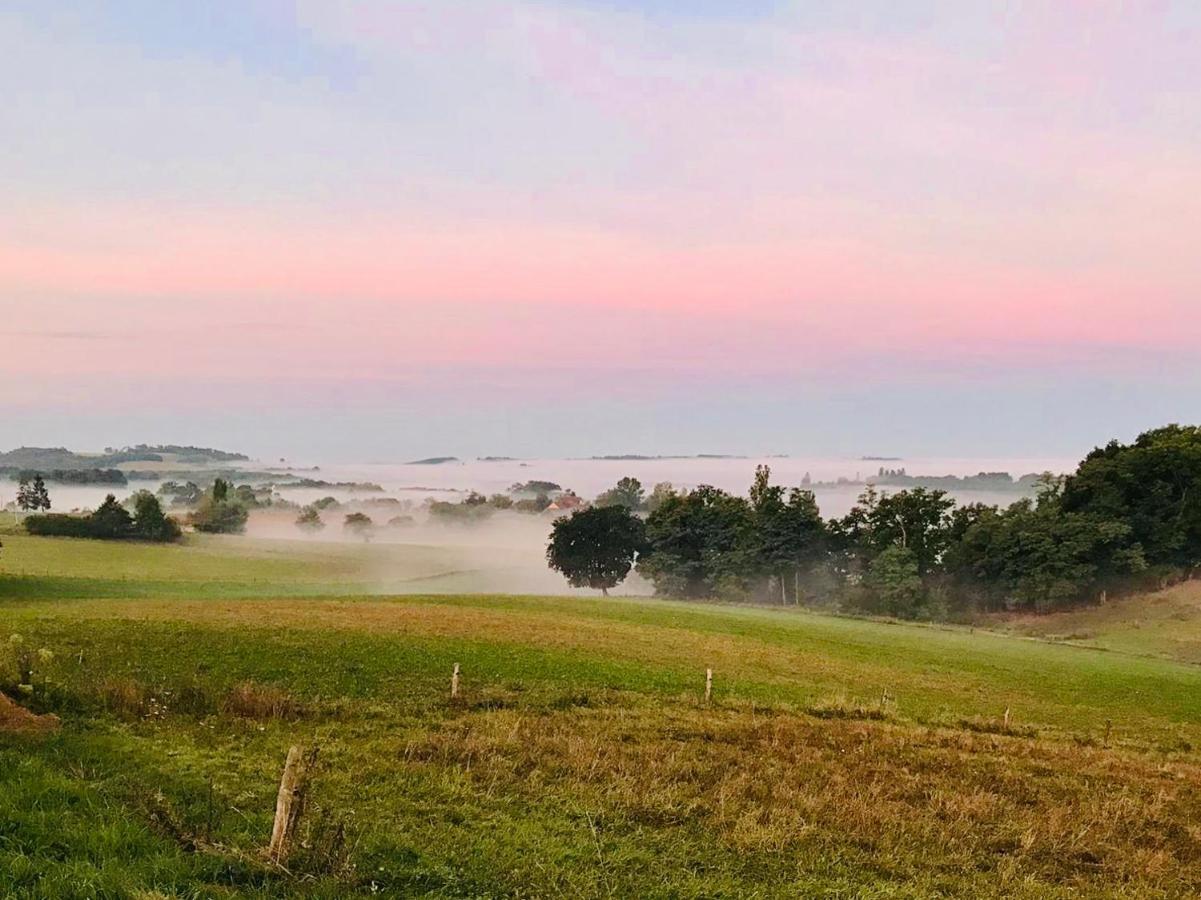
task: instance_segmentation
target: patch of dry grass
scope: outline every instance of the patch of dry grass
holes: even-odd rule
[[[982,622],[989,627],[1028,636],[1135,654],[1166,658],[1192,664],[1201,664],[1201,580],[1185,581],[1161,591],[1108,601],[1104,604],[1044,615],[1008,615],[987,617]]]
[[[509,792],[601,810],[598,827],[615,835],[645,829],[684,828],[708,835],[723,852],[772,860],[774,865],[817,866],[820,859],[845,859],[877,872],[882,880],[918,885],[943,872],[961,885],[958,895],[1006,895],[1032,889],[1111,890],[1137,896],[1184,896],[1201,890],[1201,772],[1195,764],[1163,764],[1134,755],[967,732],[764,712],[739,707],[706,712],[676,706],[665,709],[582,709],[570,713],[531,715],[514,709],[458,718],[404,747],[402,758],[413,765],[455,769],[479,791]]]
[[[221,708],[223,713],[244,718],[259,720],[290,720],[299,718],[306,712],[305,707],[287,692],[277,686],[247,681],[234,685],[225,696]]]

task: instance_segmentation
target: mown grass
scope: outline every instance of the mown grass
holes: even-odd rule
[[[639,601],[490,596],[389,598],[327,595],[350,572],[289,566],[231,543],[167,548],[88,546],[112,583],[128,577],[131,591],[88,597],[29,575],[0,594],[0,644],[10,632],[54,651],[44,694],[26,702],[62,716],[62,732],[43,741],[0,737],[0,895],[53,897],[430,895],[452,897],[536,896],[1177,897],[1201,892],[1201,670],[1172,662],[963,630],[893,625],[785,611]],[[280,769],[289,744],[320,746],[307,843],[285,873],[263,862]],[[266,597],[244,573],[268,570],[297,589]],[[452,663],[463,665],[463,696],[452,703],[447,692]],[[716,670],[714,701],[702,702],[704,667]],[[57,547],[27,539],[28,548],[52,560]],[[193,554],[216,558],[213,581]]]

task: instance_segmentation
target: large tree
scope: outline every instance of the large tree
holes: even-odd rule
[[[134,535],[133,518],[123,505],[117,501],[114,495],[108,494],[101,505],[88,517],[90,524],[90,535],[100,539],[125,539]]]
[[[617,586],[628,575],[645,543],[645,525],[625,505],[618,505],[578,510],[570,516],[559,518],[554,522],[546,554],[549,567],[563,574],[572,586],[599,589],[607,596],[609,589]]]
[[[909,551],[920,575],[924,577],[936,568],[950,541],[955,523],[952,513],[955,504],[944,491],[916,488],[892,494],[880,494],[870,485],[846,517],[829,523],[840,566],[849,575],[858,576],[866,572],[875,558],[889,548],[899,548]]]
[[[724,593],[745,593],[747,584],[756,574],[756,555],[751,539],[753,524],[750,506],[747,500],[711,486],[701,485],[688,493],[668,494],[646,520],[647,551],[638,562],[638,571],[652,581],[659,594],[687,598],[704,598]]]
[[[1148,565],[1189,569],[1201,565],[1201,427],[1172,425],[1143,433],[1130,446],[1115,441],[1090,453],[1064,485],[1060,502],[1065,512],[1086,514],[1129,525],[1132,539],[1141,546]]]
[[[788,490],[770,483],[770,467],[760,465],[757,469],[749,495],[752,523],[749,535],[750,547],[755,563],[764,575],[770,575],[777,580],[781,602],[787,602],[790,582],[794,601],[799,602],[800,574],[820,559],[825,543],[825,528],[813,492],[797,489]]]

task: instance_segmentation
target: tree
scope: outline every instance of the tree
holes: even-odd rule
[[[47,511],[51,509],[51,501],[43,477],[40,473],[35,473],[31,480],[25,477],[21,478],[17,495],[18,506],[25,511],[35,511],[42,510]]]
[[[762,573],[775,578],[779,584],[781,601],[787,603],[788,583],[792,581],[794,602],[799,602],[800,573],[814,564],[821,557],[825,542],[825,528],[812,492],[796,489],[786,492],[783,487],[770,484],[770,467],[760,465],[757,469],[749,494],[752,522],[751,542],[756,563]]]
[[[899,618],[913,619],[918,617],[925,604],[927,594],[925,585],[919,571],[918,556],[911,548],[893,545],[881,551],[871,562],[863,582],[863,587],[867,595],[867,608],[871,611]]]
[[[647,512],[652,513],[660,507],[667,498],[676,494],[675,487],[669,482],[660,482],[655,484],[650,494],[645,501],[645,507]]]
[[[594,505],[598,507],[621,506],[632,511],[643,509],[646,500],[645,492],[641,483],[638,479],[631,477],[622,477],[614,487],[603,492],[597,497]]]
[[[924,577],[936,568],[950,541],[954,503],[944,491],[916,488],[892,494],[880,494],[870,485],[846,517],[831,522],[829,526],[838,566],[845,576],[853,579],[864,574],[875,557],[891,546],[911,550],[920,576]]]
[[[92,537],[103,539],[121,539],[133,536],[133,520],[130,514],[116,499],[114,495],[109,494],[101,505],[88,517],[90,524],[89,532]]]
[[[303,508],[295,520],[295,525],[303,531],[314,533],[318,532],[325,528],[325,524],[320,517],[320,512],[314,505],[310,505]]]
[[[712,486],[702,485],[687,493],[669,495],[646,519],[647,551],[638,561],[638,571],[654,583],[658,594],[684,598],[706,598],[717,594],[744,595],[749,580],[755,573],[753,548],[748,545],[748,535],[752,527],[750,506],[745,498],[736,497]]]
[[[962,540],[948,550],[944,564],[961,597],[969,598],[989,609],[1021,609],[1043,612],[1090,598],[1098,591],[1146,568],[1141,546],[1134,540],[1131,525],[1097,516],[1061,511],[1057,504],[1038,504],[1022,499],[1003,512],[983,515],[965,531]]]
[[[367,515],[360,512],[354,512],[345,516],[343,527],[345,531],[366,541],[369,540],[374,527],[374,521]]]
[[[1059,502],[1065,512],[1086,514],[1129,525],[1132,540],[1141,546],[1148,565],[1188,570],[1201,565],[1201,427],[1171,425],[1141,434],[1130,446],[1115,441],[1090,453],[1064,484]]]
[[[948,538],[949,514],[955,503],[941,490],[929,490],[920,487],[881,496],[871,515],[871,539],[877,553],[889,547],[900,547],[911,551],[920,576],[924,576],[934,569],[946,548]]]
[[[142,539],[159,542],[175,541],[181,537],[181,531],[177,522],[165,514],[156,496],[151,492],[144,490],[136,493],[133,497],[134,514],[132,524],[134,533]]]
[[[199,503],[203,496],[203,492],[197,484],[191,481],[182,484],[174,481],[166,481],[160,487],[158,493],[164,497],[169,497],[171,506],[194,506]]]
[[[235,500],[230,499],[230,487],[228,482],[218,478],[211,489],[201,500],[195,511],[190,515],[189,521],[198,532],[225,534],[241,534],[245,529],[249,514],[245,506]]]
[[[622,504],[579,510],[554,522],[546,555],[549,567],[562,573],[572,586],[599,589],[605,596],[628,575],[645,543],[645,524]]]

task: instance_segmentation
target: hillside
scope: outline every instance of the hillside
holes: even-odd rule
[[[1201,664],[1201,581],[1193,580],[1162,591],[1111,601],[1101,605],[1041,616],[999,617],[987,621],[990,626],[1013,633],[1108,650],[1161,657],[1193,664]]]
[[[484,595],[373,596],[362,546],[190,538],[178,548],[5,537],[0,573],[1,645],[13,634],[55,656],[38,664],[46,688],[24,703],[63,718],[60,732],[38,740],[0,736],[0,893],[17,896],[126,896],[153,891],[169,896],[704,896],[1185,896],[1200,891],[1201,667],[976,631],[892,624],[769,609],[637,600]],[[283,758],[294,743],[321,747],[305,849],[284,873],[262,863]],[[452,664],[462,664],[462,696],[449,700]],[[714,668],[714,700],[702,700],[705,668]]]

